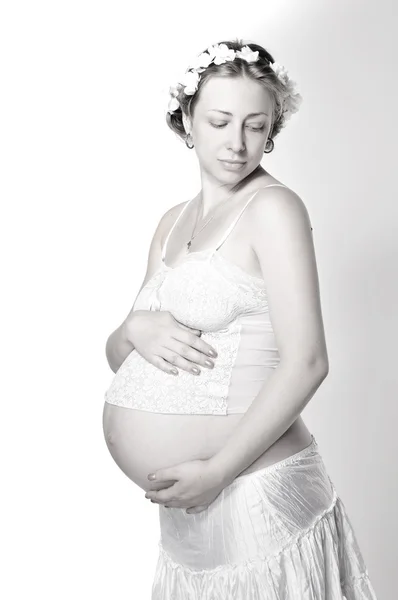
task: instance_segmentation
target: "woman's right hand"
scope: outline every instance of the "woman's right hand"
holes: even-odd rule
[[[125,333],[128,340],[133,344],[135,349],[150,363],[168,373],[178,375],[177,367],[196,375],[200,374],[199,366],[214,368],[213,358],[217,356],[217,351],[200,337],[200,331],[189,327],[177,321],[169,311],[136,310],[130,314],[124,323]],[[209,351],[215,352],[212,356]]]

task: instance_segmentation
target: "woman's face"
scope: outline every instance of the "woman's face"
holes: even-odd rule
[[[193,121],[184,116],[184,124],[186,131],[191,133],[196,152],[202,170],[223,183],[237,184],[258,167],[264,155],[265,145],[271,128],[273,103],[271,95],[261,84],[246,78],[225,78],[212,76],[202,88],[200,97],[195,107]],[[239,161],[240,164],[233,164],[223,161]]]

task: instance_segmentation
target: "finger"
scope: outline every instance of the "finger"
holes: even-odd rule
[[[151,364],[157,368],[171,375],[178,375],[178,370],[172,365],[162,357],[158,355],[153,355],[153,357],[150,361],[148,357],[148,359]]]
[[[166,346],[163,347],[163,353],[164,357],[169,363],[187,371],[192,371],[192,368],[197,366],[207,368],[213,368],[215,364],[212,358],[198,349],[172,337]]]
[[[187,509],[186,512],[186,513],[191,514],[196,514],[202,512],[208,508],[208,505],[199,505],[201,506],[192,507]]]
[[[168,503],[164,503],[153,500],[151,500],[151,503],[153,503],[157,504],[166,508],[183,508],[177,503],[173,503],[169,501]]]
[[[149,489],[147,490],[148,492],[155,491],[159,491],[157,490],[168,488],[172,486],[176,483],[176,480],[171,480],[169,481],[165,481],[157,482],[155,481],[151,483]]]
[[[171,503],[176,499],[174,493],[170,493],[170,488],[166,488],[162,490],[148,492],[145,496],[155,503],[163,504],[167,503]]]
[[[157,470],[147,475],[147,479],[151,481],[160,482],[166,482],[170,480],[174,481],[178,481],[179,477],[178,473],[177,464],[169,467]]]
[[[200,354],[187,346],[185,346],[175,340],[171,339],[167,347],[163,345],[163,355],[165,360],[170,364],[170,368],[174,367],[178,369],[182,369],[195,375],[199,375],[199,369],[196,364],[189,359],[188,354],[193,360],[195,354],[198,364],[200,360]],[[197,368],[197,373],[192,369]]]
[[[196,335],[197,335],[201,334],[201,330],[192,328],[175,319],[176,323],[182,328],[186,331],[193,333]]]
[[[201,337],[204,332],[198,329],[198,334],[193,334],[193,330],[189,328],[184,327],[184,331],[178,331],[177,335],[173,335],[174,339],[184,343],[207,356],[211,356],[213,358],[217,356],[217,352],[215,348],[209,344]],[[215,354],[212,354],[208,351],[212,350]]]

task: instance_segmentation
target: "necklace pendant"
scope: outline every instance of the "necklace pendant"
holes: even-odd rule
[[[189,251],[191,245],[191,241],[190,240],[187,244],[187,247]]]

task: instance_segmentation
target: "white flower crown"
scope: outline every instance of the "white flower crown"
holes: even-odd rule
[[[167,112],[172,113],[178,110],[181,106],[177,98],[183,88],[184,95],[192,95],[197,91],[200,78],[200,74],[212,63],[219,65],[228,61],[233,61],[236,57],[245,60],[249,63],[258,61],[259,57],[259,51],[252,51],[250,47],[246,45],[240,50],[236,51],[230,48],[225,44],[217,44],[210,47],[194,59],[192,64],[185,73],[180,82],[169,88],[170,99]],[[285,122],[293,114],[298,111],[302,101],[301,95],[295,91],[295,82],[289,79],[286,69],[277,63],[268,63],[280,81],[284,84],[286,91],[283,99],[282,108],[282,112]]]

